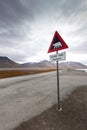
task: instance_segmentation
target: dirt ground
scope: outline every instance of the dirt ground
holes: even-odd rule
[[[65,99],[62,101],[61,102],[61,106],[63,110],[60,113],[57,109],[57,105],[52,106],[51,108],[43,112],[42,114],[35,117],[30,120],[26,121],[21,124],[16,128],[13,130],[87,130],[87,86],[82,86],[73,91],[71,95],[70,95]]]
[[[28,75],[35,74],[42,73],[46,72],[55,71],[55,69],[32,69],[34,70],[30,69],[25,69],[27,70],[22,69],[20,70],[0,70],[0,80],[2,78],[6,78],[20,76]]]

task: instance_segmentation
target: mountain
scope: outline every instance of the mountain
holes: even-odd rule
[[[50,68],[55,68],[57,66],[55,64],[50,62],[46,60],[44,60],[42,61],[37,63],[33,62],[34,63],[30,62],[22,64],[24,68],[25,67],[37,67]]]
[[[82,64],[79,62],[62,62],[59,64],[59,68],[62,69],[87,69],[87,66]],[[56,64],[50,62],[46,60],[36,63],[33,62],[32,64],[31,62],[25,63],[24,62],[23,67],[38,67],[42,68],[40,67],[47,68],[56,68]]]
[[[7,57],[4,57],[0,56],[0,68],[18,68],[16,67],[23,68],[29,67],[38,68],[50,68],[55,69],[56,68],[56,64],[54,63],[49,62],[51,61],[44,60],[40,62],[36,63],[37,62],[30,62],[22,64],[17,63],[13,61]],[[59,68],[62,69],[87,69],[87,66],[82,64],[79,62],[62,62],[59,64]]]
[[[79,62],[63,62],[59,64],[60,69],[87,69],[87,66],[82,64]]]
[[[7,57],[0,56],[0,68],[11,68],[20,67],[20,64],[17,63],[11,60]]]
[[[30,67],[43,68],[55,68],[55,64],[53,63],[48,62],[50,61],[45,60],[37,63],[33,62],[30,62],[22,64],[17,63],[13,61],[7,57],[0,56],[0,68],[18,68],[16,67],[23,68]]]
[[[55,68],[56,67],[55,64],[50,62],[46,60],[42,61],[38,63],[37,64],[38,67],[44,67],[51,68]]]

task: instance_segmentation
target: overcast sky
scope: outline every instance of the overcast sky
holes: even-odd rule
[[[55,30],[57,30],[60,34],[69,47],[69,48],[64,50],[62,51],[66,51],[67,56],[66,59],[68,61],[75,61],[79,62],[79,61],[85,64],[87,64],[87,0],[0,0],[0,56],[7,56],[13,60],[20,63],[25,62],[37,62],[45,59],[49,60],[49,55],[47,52],[53,37]],[[53,54],[55,53],[50,53]]]

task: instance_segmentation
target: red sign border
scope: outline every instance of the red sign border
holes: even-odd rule
[[[60,35],[56,30],[55,33],[53,37],[52,41],[48,50],[48,54],[49,53],[57,51],[64,49],[67,49],[68,47],[68,46]],[[53,49],[55,50],[51,50],[51,48],[53,44],[56,37],[58,37],[59,40],[63,46],[64,47]]]

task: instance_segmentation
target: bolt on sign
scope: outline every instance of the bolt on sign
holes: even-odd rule
[[[66,58],[66,53],[65,52],[61,53],[58,53],[58,51],[65,49],[69,48],[68,47],[68,46],[60,35],[56,30],[55,33],[53,37],[52,41],[48,50],[48,53],[55,52],[56,52],[56,54],[50,55],[50,61],[54,61],[52,62],[56,61],[57,63],[57,96],[58,100],[57,98],[58,102],[58,111],[61,111],[60,102],[60,97],[59,93],[60,95],[59,90],[59,68],[58,61],[65,60]]]

